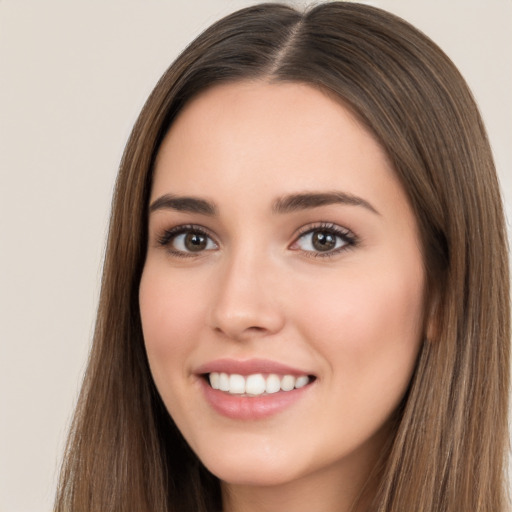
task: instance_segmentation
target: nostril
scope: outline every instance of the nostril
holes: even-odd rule
[[[277,333],[283,328],[285,321],[282,309],[267,296],[268,290],[264,292],[236,284],[224,283],[224,291],[212,305],[209,323],[216,333],[221,333],[230,339],[237,340],[247,339],[252,336],[260,336]]]
[[[214,327],[214,331],[218,334],[234,340],[241,341],[249,339],[253,337],[260,337],[272,334],[275,332],[270,328],[263,326],[254,325],[246,327],[242,324],[230,323],[226,323]]]

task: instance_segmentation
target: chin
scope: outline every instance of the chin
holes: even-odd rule
[[[219,468],[219,471],[210,471],[221,481],[227,484],[235,486],[268,487],[283,485],[296,479],[298,477],[294,474],[289,474],[266,467],[248,466],[235,471],[233,468]]]
[[[209,471],[223,482],[233,485],[262,486],[260,487],[279,485],[293,480],[299,477],[300,471],[296,462],[294,464],[286,459],[275,455],[267,458],[263,456],[244,456],[240,452],[231,454],[224,453],[213,456],[200,459]]]

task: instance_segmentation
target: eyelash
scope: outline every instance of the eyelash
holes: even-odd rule
[[[172,249],[171,242],[181,234],[192,233],[204,236],[213,241],[213,237],[203,228],[197,225],[190,224],[188,225],[181,225],[164,231],[161,236],[158,237],[157,241],[160,246],[165,246],[174,257],[181,257],[185,258],[190,257],[195,257],[199,255],[192,252],[188,252]],[[218,246],[217,242],[213,242]]]
[[[324,232],[341,239],[344,244],[340,247],[326,252],[316,251],[302,251],[306,257],[317,258],[327,258],[334,257],[342,252],[355,248],[359,242],[358,238],[349,230],[332,223],[323,222],[312,225],[310,225],[300,229],[292,245],[295,245],[303,236],[316,232]]]
[[[301,251],[306,257],[317,258],[329,258],[337,255],[342,252],[352,249],[358,244],[359,240],[350,230],[343,228],[332,223],[321,222],[312,226],[310,225],[300,229],[293,242],[290,246],[297,244],[300,239],[306,235],[316,232],[324,232],[341,239],[344,242],[342,246],[333,250],[323,252],[319,251]],[[196,225],[190,224],[188,225],[182,225],[166,230],[158,237],[157,242],[160,246],[166,247],[173,256],[185,258],[198,256],[202,253],[208,251],[199,251],[196,255],[195,253],[172,249],[171,242],[180,235],[188,233],[194,233],[206,237],[214,242],[217,247],[219,245],[208,232],[203,227]],[[301,249],[292,249],[296,251]]]

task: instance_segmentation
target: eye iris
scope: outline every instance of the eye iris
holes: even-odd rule
[[[184,244],[188,251],[197,252],[205,249],[207,244],[207,237],[199,233],[190,232],[185,237]]]
[[[317,231],[313,233],[312,242],[314,248],[319,251],[328,251],[334,249],[336,245],[336,236],[331,233],[323,231]]]

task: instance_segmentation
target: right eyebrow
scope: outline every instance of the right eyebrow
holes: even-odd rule
[[[149,208],[150,213],[155,211],[169,209],[182,212],[192,213],[196,213],[209,216],[215,216],[217,213],[217,208],[215,204],[206,200],[190,196],[174,196],[170,194],[165,194],[152,202]]]

